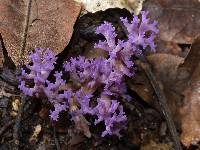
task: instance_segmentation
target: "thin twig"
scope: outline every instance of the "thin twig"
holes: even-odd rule
[[[141,66],[145,72],[150,81],[151,84],[154,89],[155,92],[158,98],[159,103],[161,108],[161,110],[164,116],[168,126],[168,128],[171,134],[172,138],[174,142],[175,148],[177,150],[182,150],[182,149],[178,135],[175,125],[171,116],[171,113],[169,108],[167,104],[167,100],[163,91],[160,87],[158,82],[157,81],[156,77],[154,76],[150,67],[145,57],[144,56],[140,58],[144,63],[141,63]]]
[[[21,104],[16,118],[14,127],[13,128],[14,132],[13,130],[13,135],[14,143],[17,145],[19,145],[19,131],[21,124],[22,116],[24,108],[24,106],[27,100],[27,98],[24,94],[22,97],[21,95]]]
[[[2,137],[2,134],[11,126],[15,123],[15,120],[11,120],[3,126],[0,130],[0,137]]]
[[[58,140],[55,126],[53,126],[53,131],[54,139],[56,147],[57,150],[61,150],[60,145]]]

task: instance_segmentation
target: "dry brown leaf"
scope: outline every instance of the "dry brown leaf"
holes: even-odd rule
[[[151,18],[159,21],[159,28],[160,32],[159,33],[160,39],[167,41],[171,41],[179,43],[192,43],[194,37],[200,33],[200,27],[199,29],[200,23],[200,12],[199,14],[200,6],[200,1],[196,0],[148,0],[143,3],[144,9],[145,10],[149,10]]]
[[[148,59],[158,80],[162,81],[165,93],[168,100],[169,105],[173,115],[174,121],[180,125],[182,129],[181,140],[184,145],[189,146],[192,144],[197,144],[200,140],[200,121],[199,117],[200,103],[200,53],[200,37],[197,37],[193,43],[189,53],[183,62],[183,59],[175,56],[172,57],[167,54],[162,55],[158,54],[154,54],[159,57],[152,56],[148,57]],[[184,94],[184,99],[181,98]]]
[[[179,65],[183,63],[184,59],[178,56],[175,56],[171,54],[157,53],[158,54],[153,54],[147,57],[148,62],[151,66],[153,74],[155,75],[158,81],[158,82],[164,91],[166,95],[168,102],[168,104],[172,112],[173,117],[175,122],[178,127],[180,126],[180,120],[176,118],[179,118],[179,110],[177,106],[180,102],[180,95],[179,95],[174,91],[177,71]],[[150,83],[148,78],[146,77],[144,72],[140,71],[138,72],[141,73],[135,76],[136,78],[131,81],[128,81],[129,88],[130,88],[134,91],[144,100],[149,104],[154,107],[158,109],[160,109],[160,107],[155,99],[154,95],[155,97],[154,91]],[[140,65],[139,61],[137,64]]]
[[[166,88],[170,87],[171,90],[172,85],[173,85],[176,78],[177,70],[179,65],[182,64],[184,59],[178,56],[175,56],[170,54],[160,53],[156,53],[158,54],[153,54],[147,57],[147,59],[152,68],[152,70],[157,79],[161,82],[163,87],[167,86]],[[139,70],[133,79],[127,82],[129,88],[136,92],[140,97],[148,103],[152,105],[154,105],[155,104],[153,96],[154,96],[154,91],[150,83],[148,78],[146,77],[145,73]],[[136,65],[140,65],[140,61],[136,61]]]
[[[178,66],[183,63],[184,59],[178,56],[175,56],[171,54],[157,53],[158,54],[153,54],[147,57],[147,59],[152,69],[153,74],[156,76],[157,81],[162,89],[164,90],[166,96],[168,101],[167,102],[171,110],[173,118],[178,128],[179,126],[180,128],[180,122],[179,111],[179,107],[176,106],[179,105],[180,105],[180,95],[174,90]],[[153,90],[151,85],[150,82],[146,81],[146,79],[143,79],[143,83],[139,85],[143,85],[143,88],[147,88],[152,94],[148,96],[149,101],[147,101],[148,103],[158,109],[160,109],[160,107],[154,97],[154,90]],[[142,95],[142,90],[141,92],[140,90],[138,95],[143,96],[142,98],[145,100],[145,96]]]
[[[178,128],[179,127],[180,127],[179,105],[181,105],[181,98],[179,93],[176,93],[175,89],[175,85],[178,67],[179,65],[183,63],[184,59],[178,56],[176,56],[169,54],[153,54],[147,58],[152,68],[152,70],[158,81],[160,85],[164,91],[167,98],[167,102],[171,110],[172,116]]]
[[[200,141],[200,119],[199,115],[200,111],[200,71],[200,37],[197,37],[192,45],[192,46],[188,55],[186,58],[184,63],[179,67],[178,82],[177,86],[179,86],[178,89],[181,93],[185,96],[183,102],[183,106],[180,110],[181,115],[182,129],[181,140],[184,145],[189,146],[192,144],[198,144],[196,143]]]
[[[94,13],[98,11],[103,11],[110,8],[125,8],[131,12],[133,12],[133,11],[137,13],[139,13],[140,12],[142,8],[142,4],[144,0],[101,0],[103,1],[99,0],[74,0],[80,3],[82,3],[83,7],[85,11],[83,11],[83,13],[84,15],[87,11],[90,12]]]
[[[66,46],[70,40],[73,32],[73,27],[76,20],[80,12],[81,6],[77,3],[72,0],[14,0],[16,1],[10,0],[1,0],[0,7],[1,12],[0,15],[0,32],[3,38],[5,47],[9,55],[17,66],[19,62],[19,58],[20,52],[24,50],[25,54],[25,60],[27,60],[27,53],[31,50],[36,47],[48,48],[52,48],[57,54],[63,51]]]
[[[180,57],[169,54],[154,54],[147,57],[148,60],[152,68],[152,70],[158,81],[162,83],[162,87],[168,100],[168,104],[170,108],[175,122],[178,128],[181,127],[182,129],[181,140],[184,145],[189,146],[192,144],[197,144],[200,140],[200,119],[199,115],[200,105],[200,50],[200,37],[197,37],[191,47],[190,51],[186,58],[184,59]],[[149,87],[148,82],[144,83],[144,87]],[[144,98],[145,96],[141,97]]]
[[[181,116],[182,126],[182,130],[181,139],[182,143],[186,146],[190,146],[192,144],[197,144],[200,140],[200,116],[199,118],[200,110],[200,63],[199,63],[191,79],[192,79],[189,83],[188,88],[185,90],[184,95],[185,95],[184,102],[184,107],[180,110],[182,117]]]

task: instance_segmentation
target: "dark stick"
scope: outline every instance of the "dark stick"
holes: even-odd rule
[[[58,140],[55,126],[53,126],[53,131],[54,139],[56,147],[57,150],[61,150],[60,145]]]
[[[15,120],[11,120],[3,126],[0,130],[0,138],[4,132],[11,126],[12,126],[13,123],[14,125]]]
[[[17,145],[19,145],[19,131],[21,123],[22,117],[24,106],[27,100],[27,97],[24,95],[22,95],[21,98],[21,105],[16,118],[14,127],[13,128],[14,132],[13,130],[13,135],[14,143]]]
[[[160,87],[155,76],[154,76],[150,67],[148,63],[147,62],[146,58],[143,55],[140,59],[145,63],[141,63],[141,66],[145,72],[150,81],[151,84],[154,89],[155,92],[158,98],[159,103],[161,108],[161,110],[164,116],[167,123],[168,127],[169,130],[171,135],[174,142],[175,148],[177,150],[182,150],[182,149],[178,135],[175,125],[171,116],[171,113],[169,108],[167,104],[167,100],[163,91]]]

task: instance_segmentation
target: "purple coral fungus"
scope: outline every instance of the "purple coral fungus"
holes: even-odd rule
[[[25,95],[39,97],[45,95],[54,107],[54,109],[50,111],[50,116],[52,120],[57,121],[59,118],[59,114],[63,111],[68,111],[71,115],[71,120],[74,121],[76,128],[84,132],[86,136],[90,137],[91,135],[89,128],[90,123],[86,120],[87,119],[83,116],[87,114],[95,117],[96,119],[94,123],[95,125],[101,122],[105,123],[105,129],[102,133],[102,137],[109,135],[116,135],[121,138],[120,131],[126,128],[126,123],[127,119],[121,103],[119,102],[121,98],[128,98],[126,89],[125,76],[132,77],[134,74],[134,62],[132,61],[132,57],[142,53],[142,50],[148,47],[154,52],[156,47],[154,42],[155,36],[158,33],[157,22],[150,23],[150,19],[147,18],[148,12],[142,11],[140,20],[137,16],[133,16],[133,19],[130,23],[127,18],[120,18],[122,22],[128,31],[127,40],[123,40],[117,39],[115,28],[112,24],[106,21],[96,29],[96,34],[102,34],[106,39],[98,42],[95,46],[96,48],[100,48],[108,52],[109,56],[107,59],[102,57],[90,59],[81,56],[73,58],[63,64],[65,71],[70,73],[70,79],[69,83],[62,79],[62,72],[55,72],[54,76],[55,78],[55,82],[51,82],[47,79],[54,67],[56,59],[54,52],[48,49],[46,51],[40,48],[36,48],[34,52],[30,54],[30,59],[33,65],[28,65],[26,66],[30,73],[28,73],[22,69],[22,74],[20,78],[21,82],[19,86]],[[98,90],[100,91],[100,98],[94,98],[94,92]],[[27,81],[33,82],[33,87],[28,86]]]

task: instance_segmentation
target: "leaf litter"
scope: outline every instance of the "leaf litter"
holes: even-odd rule
[[[160,33],[159,37],[162,41],[158,41],[158,52],[147,57],[148,61],[151,66],[152,70],[158,81],[168,100],[167,102],[171,110],[173,118],[177,128],[181,133],[180,137],[183,144],[188,147],[193,144],[196,145],[200,140],[200,130],[199,113],[200,107],[199,103],[200,91],[200,67],[199,62],[200,56],[199,52],[200,46],[200,37],[195,38],[199,33],[198,23],[199,13],[198,15],[199,2],[194,0],[190,1],[186,0],[182,1],[178,0],[174,1],[170,0],[165,1],[161,0],[147,0],[144,4],[144,9],[150,10],[150,15],[154,18],[158,18],[159,22]],[[53,28],[50,22],[50,28],[39,28],[44,22],[52,20],[60,20],[57,18],[51,18],[51,15],[44,19],[43,22],[38,22],[38,16],[42,18],[45,13],[41,8],[47,5],[47,1],[31,1],[33,3],[30,20],[32,20],[32,24],[30,24],[27,41],[25,48],[25,54],[37,44],[42,47],[47,46],[53,48],[57,53],[61,53],[69,42],[73,31],[73,26],[80,11],[80,5],[78,4],[72,9],[61,9],[58,13],[55,8],[60,8],[55,1],[56,6],[47,7],[50,12],[66,15],[65,11],[75,10],[73,21],[67,22],[68,30],[61,28],[61,35],[57,41],[50,37],[51,34],[47,32]],[[151,115],[155,117],[156,116],[154,111],[160,111],[159,105],[155,102],[156,100],[154,91],[144,72],[140,68],[140,62],[137,62],[138,70],[138,75],[133,79],[127,79],[128,85],[134,95],[137,94],[146,104],[135,101],[132,105],[137,108],[135,113],[135,107],[131,113],[134,114],[128,133],[135,136],[127,135],[132,138],[131,144],[142,145],[141,149],[150,149],[154,148],[171,149],[170,144],[160,144],[158,137],[150,138],[150,140],[144,142],[146,128],[141,125],[140,129],[132,132],[132,128],[136,129],[133,124],[136,123],[134,116],[140,114],[144,115],[141,110],[148,112],[150,105],[152,111]],[[19,60],[19,54],[23,38],[20,34],[24,31],[24,24],[26,10],[28,3],[24,5],[20,2],[10,4],[5,1],[0,5],[0,8],[6,12],[9,7],[9,14],[0,15],[0,27],[6,49],[17,66]],[[88,57],[95,57],[105,54],[100,51],[92,48],[91,41],[87,39],[88,44],[84,45],[84,55]],[[79,135],[73,134],[72,137],[60,135],[61,139],[60,141],[62,145],[66,140],[70,138],[74,140],[69,142],[78,143],[77,147],[83,144],[88,139],[80,140]],[[6,17],[10,15],[14,12],[18,12],[15,17],[22,20],[8,26],[10,20]],[[177,44],[192,44],[191,48],[188,50],[187,55]],[[52,144],[51,138],[48,134],[43,134],[44,138],[48,135],[47,144],[50,145]],[[45,128],[49,128],[47,122],[39,132],[45,132]],[[35,141],[39,141],[38,145],[43,145],[44,141],[39,140],[37,135]],[[40,116],[39,111],[34,114],[32,119]],[[65,32],[70,30],[69,37],[63,36]],[[142,122],[144,122],[150,118],[142,116]],[[36,7],[34,2],[42,6],[37,6],[40,11],[35,11]],[[109,139],[107,142],[112,145],[114,144],[114,139],[113,141]],[[45,114],[42,120],[46,120],[48,114]],[[41,119],[34,124],[41,124]],[[46,32],[40,36],[39,31]],[[97,23],[94,20],[93,22],[89,24]],[[154,119],[152,122],[158,123]],[[100,141],[100,143],[104,143],[106,141]],[[30,40],[35,38],[37,41]],[[41,17],[40,14],[35,12],[41,12]],[[72,15],[69,11],[67,14]],[[93,138],[90,142],[95,141]],[[14,51],[15,55],[10,51]],[[138,106],[143,109],[138,109]]]

